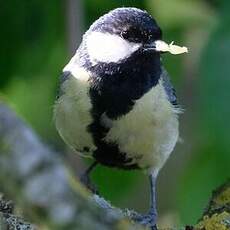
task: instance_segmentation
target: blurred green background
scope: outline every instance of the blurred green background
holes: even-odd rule
[[[52,111],[60,73],[79,44],[83,33],[93,21],[101,15],[114,8],[124,6],[134,6],[145,9],[155,17],[162,28],[165,40],[189,47],[189,54],[177,56],[163,55],[163,61],[169,72],[178,94],[180,104],[186,111],[181,117],[181,140],[174,152],[161,172],[158,181],[158,207],[160,214],[160,221],[164,227],[171,225],[193,224],[197,221],[206,205],[212,190],[229,178],[230,154],[230,60],[230,0],[147,0],[143,1],[137,0],[84,0],[48,1],[34,0],[28,1],[16,0],[6,1],[2,0],[0,10],[1,19],[0,24],[1,31],[0,42],[1,46],[0,65],[0,99],[8,103],[37,131],[44,141],[61,152],[78,175],[90,163],[71,153],[59,137],[55,129],[52,117]],[[147,210],[148,206],[149,187],[146,175],[138,171],[129,172],[99,167],[92,174],[93,178],[102,194],[117,206],[134,208],[140,211]]]

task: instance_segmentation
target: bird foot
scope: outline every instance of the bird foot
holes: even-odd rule
[[[81,183],[85,185],[87,189],[89,189],[93,194],[97,194],[98,195],[99,193],[97,188],[91,181],[88,175],[84,174],[81,176],[80,175],[80,179]]]
[[[135,216],[132,216],[132,218],[133,220],[141,225],[147,226],[150,227],[151,230],[157,230],[156,221],[157,217],[156,214],[150,211],[148,214],[137,214],[136,212]]]

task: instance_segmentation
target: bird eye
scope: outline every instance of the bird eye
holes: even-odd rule
[[[121,33],[121,37],[132,42],[140,42],[142,40],[142,36],[141,32],[134,27],[135,28],[130,28],[122,31]]]
[[[131,36],[130,35],[129,31],[126,30],[121,32],[121,37],[125,39],[127,39]]]
[[[125,29],[120,33],[120,35],[122,38],[131,42],[139,43],[142,42],[142,43],[151,42],[154,40],[158,40],[161,39],[162,35],[161,30],[157,28],[158,29],[152,30],[154,29],[148,30],[139,30],[138,28],[134,27],[130,27]]]

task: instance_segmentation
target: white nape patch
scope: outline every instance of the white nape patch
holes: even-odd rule
[[[95,64],[98,62],[103,62],[107,63],[114,62],[118,62],[125,58],[129,57],[129,56],[140,48],[141,44],[137,43],[129,42],[117,35],[113,35],[108,33],[95,32],[91,32],[93,33],[88,34],[86,44],[88,53],[93,64]]]
[[[88,81],[88,80],[90,76],[88,72],[83,68],[78,66],[77,61],[76,55],[72,57],[70,61],[63,69],[63,71],[67,71],[71,72],[72,75],[76,78],[81,81]]]

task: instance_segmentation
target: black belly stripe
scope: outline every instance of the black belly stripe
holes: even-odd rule
[[[134,169],[138,168],[138,165],[134,164],[129,165],[128,163],[132,161],[132,159],[131,158],[127,158],[126,154],[120,152],[117,144],[113,143],[107,143],[103,141],[103,139],[106,135],[108,131],[108,129],[107,129],[101,125],[100,121],[96,118],[95,118],[93,123],[89,125],[88,130],[89,128],[89,132],[93,134],[94,143],[97,147],[97,148],[93,153],[93,157],[99,162],[104,165],[106,165],[110,167],[117,167],[125,169]]]
[[[133,109],[136,100],[140,98],[158,83],[161,73],[160,60],[149,57],[147,58],[142,58],[131,60],[131,63],[121,64],[117,64],[113,63],[109,64],[102,63],[91,68],[92,76],[90,80],[91,87],[89,93],[91,99],[92,107],[91,113],[93,118],[93,122],[88,127],[89,132],[92,134],[94,142],[97,148],[97,150],[93,152],[93,157],[100,163],[104,165],[126,169],[138,169],[139,167],[137,163],[131,163],[134,159],[128,158],[126,153],[121,153],[117,143],[106,143],[103,139],[110,129],[105,127],[101,124],[101,117],[104,112],[108,118],[115,120],[121,116],[126,114]],[[134,66],[135,68],[130,69],[130,66]],[[99,74],[100,78],[97,77]]]

